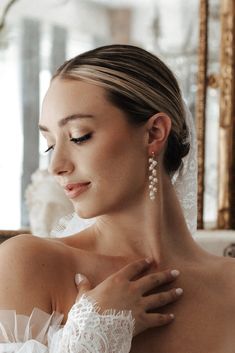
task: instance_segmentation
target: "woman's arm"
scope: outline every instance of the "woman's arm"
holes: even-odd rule
[[[143,276],[144,271],[151,265],[143,260],[126,266],[106,279],[92,290],[88,282],[78,284],[79,298],[70,311],[65,327],[51,335],[50,353],[58,352],[58,347],[68,347],[62,352],[75,353],[86,352],[83,345],[87,344],[91,349],[89,332],[93,338],[96,334],[100,338],[105,331],[105,344],[113,347],[113,339],[118,338],[117,352],[129,353],[133,333],[137,334],[150,327],[164,325],[172,321],[172,316],[146,313],[148,307],[157,308],[175,300],[179,297],[174,290],[156,295],[145,296],[145,292],[176,279],[169,271]],[[49,255],[53,256],[42,241],[26,235],[11,239],[0,246],[0,309],[9,309],[16,310],[17,314],[31,315],[33,308],[37,307],[46,312],[51,313],[51,294],[46,285],[49,278],[53,287],[52,279],[55,272],[55,260],[47,261]],[[32,353],[35,345],[37,352],[44,352],[46,347],[41,350],[43,344],[28,339],[19,350],[23,353]],[[110,351],[101,349],[93,352],[105,353]],[[114,328],[119,335],[113,334]],[[135,333],[133,323],[135,319]],[[134,279],[141,274],[138,280]]]
[[[50,349],[51,353],[87,353],[91,352],[98,353],[107,353],[111,352],[120,353],[130,353],[132,337],[151,327],[156,327],[166,325],[173,321],[174,316],[170,314],[149,313],[160,307],[173,302],[179,298],[182,292],[175,289],[156,294],[147,295],[148,292],[164,284],[174,281],[180,272],[169,270],[149,275],[143,275],[143,271],[147,270],[150,265],[149,261],[140,260],[126,266],[116,273],[110,276],[96,287],[92,289],[87,279],[82,280],[78,285],[79,294],[76,302],[70,310],[66,324],[63,329],[55,334],[50,344]],[[141,278],[136,279],[137,275],[138,277],[142,274]]]
[[[159,327],[171,323],[174,318],[173,313],[164,314],[152,313],[157,309],[170,303],[172,303],[180,298],[183,292],[182,288],[173,288],[167,291],[162,291],[153,295],[152,290],[161,289],[161,286],[176,280],[180,273],[176,270],[169,270],[147,274],[145,273],[151,266],[153,262],[148,259],[141,259],[133,262],[127,265],[120,270],[110,276],[93,289],[91,289],[88,280],[84,279],[78,286],[79,293],[77,299],[84,294],[92,299],[92,301],[96,302],[99,308],[99,314],[114,308],[117,311],[131,311],[135,324],[134,334],[136,335],[151,327]]]

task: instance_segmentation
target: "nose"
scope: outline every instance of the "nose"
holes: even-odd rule
[[[49,173],[55,176],[60,175],[68,174],[72,172],[74,170],[74,166],[71,159],[70,158],[69,153],[66,153],[66,149],[62,146],[59,148],[55,147],[51,155],[51,157],[48,168]]]

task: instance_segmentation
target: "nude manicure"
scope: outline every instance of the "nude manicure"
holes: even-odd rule
[[[175,291],[177,295],[181,295],[183,293],[183,289],[181,288],[177,288]]]
[[[75,275],[75,281],[76,285],[80,285],[79,284],[81,281],[82,280],[79,273]]]
[[[76,285],[79,285],[82,280],[86,279],[87,278],[83,275],[79,273],[75,275],[75,281]]]
[[[171,274],[173,277],[178,277],[180,273],[178,270],[173,270],[172,269]]]

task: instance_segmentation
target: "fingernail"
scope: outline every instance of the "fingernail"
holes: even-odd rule
[[[183,293],[183,289],[181,288],[177,288],[175,291],[177,295],[181,295]]]
[[[172,269],[171,274],[173,277],[178,277],[180,273],[178,270],[173,270]]]
[[[75,281],[76,285],[80,285],[78,284],[82,281],[81,280],[80,274],[76,274],[75,277]]]
[[[175,318],[175,316],[172,312],[171,314],[168,315],[173,319]]]
[[[146,260],[145,261],[149,264],[151,264],[153,260],[152,257],[148,257],[144,259]]]
[[[82,280],[86,279],[87,278],[83,275],[79,273],[75,275],[75,281],[76,285],[79,285]]]

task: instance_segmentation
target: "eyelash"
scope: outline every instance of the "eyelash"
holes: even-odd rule
[[[80,144],[90,139],[92,134],[90,133],[85,135],[84,135],[78,138],[70,138],[70,141],[75,143],[76,144]],[[43,152],[45,153],[49,152],[49,151],[54,149],[54,145],[50,146],[46,151]]]

